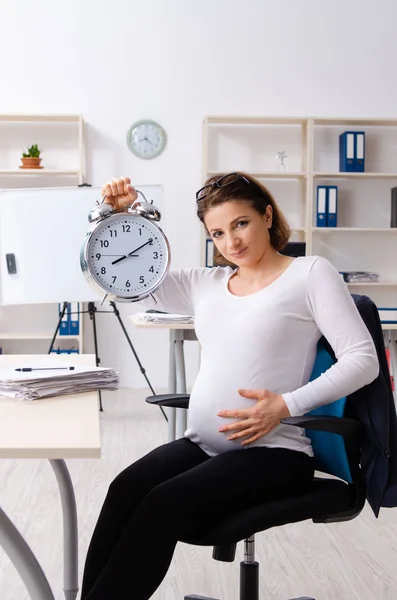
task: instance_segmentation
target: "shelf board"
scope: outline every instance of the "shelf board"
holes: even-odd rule
[[[338,179],[347,178],[377,178],[382,179],[393,178],[397,178],[397,173],[379,173],[362,172],[364,173],[356,172],[314,172],[313,174],[314,178],[340,178]]]
[[[72,114],[58,114],[60,115],[52,114],[0,114],[0,122],[60,122],[79,123],[82,118],[82,115]]]
[[[312,231],[324,233],[349,232],[363,232],[372,233],[370,232],[381,233],[392,232],[397,233],[397,227],[393,228],[392,227],[376,228],[370,228],[348,227],[313,227]]]
[[[9,333],[11,332],[1,333],[0,331],[0,340],[27,340],[31,339],[38,340],[47,340],[47,339],[51,340],[53,337],[53,333],[44,334],[42,333]],[[57,335],[56,339],[77,339],[80,337],[77,335]]]
[[[397,287],[397,281],[377,281],[373,282],[347,282],[346,283],[350,288],[350,286],[354,287],[359,286],[380,287]]]
[[[246,171],[248,174],[257,179],[303,179],[307,177],[307,172],[286,172],[282,173],[270,171],[266,172],[250,172]],[[207,171],[206,173],[208,177],[216,175],[221,171]]]
[[[8,176],[9,175],[18,175],[25,176],[27,175],[44,176],[48,175],[53,176],[80,176],[80,170],[70,169],[49,169],[43,168],[45,169],[0,169],[0,175]]]
[[[209,115],[203,121],[208,124],[243,125],[303,125],[308,122],[308,118],[304,117],[279,117],[257,116],[240,116],[236,115],[232,116],[216,115]]]
[[[397,126],[397,120],[390,118],[379,119],[341,118],[336,118],[334,117],[330,118],[324,117],[326,118],[313,118],[313,125],[332,126],[376,126],[380,127],[389,126]]]

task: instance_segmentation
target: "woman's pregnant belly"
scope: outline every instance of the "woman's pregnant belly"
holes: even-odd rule
[[[200,371],[191,393],[188,414],[188,427],[185,435],[200,446],[207,453],[212,456],[219,453],[235,449],[243,449],[248,446],[240,446],[243,439],[231,440],[226,439],[234,432],[219,432],[220,427],[242,419],[220,417],[216,414],[222,410],[236,410],[251,408],[256,402],[243,397],[238,393],[238,389],[245,388],[254,388],[247,380],[247,375],[242,373],[235,369],[225,372],[212,364],[208,370],[202,363]],[[263,441],[259,440],[253,445],[264,445]]]
[[[258,373],[253,370],[247,376],[247,368],[243,368],[236,364],[227,372],[212,364],[207,367],[202,363],[200,372],[195,382],[190,398],[188,414],[188,425],[185,436],[198,445],[211,457],[224,452],[237,449],[242,450],[256,446],[285,447],[306,451],[310,453],[310,442],[305,436],[304,430],[281,424],[251,444],[242,446],[241,442],[246,438],[240,438],[228,441],[228,437],[237,431],[219,432],[222,426],[244,420],[242,419],[220,417],[217,413],[222,410],[238,410],[252,408],[255,404],[255,400],[245,398],[238,393],[238,389],[268,389],[277,391],[274,381],[262,371]]]

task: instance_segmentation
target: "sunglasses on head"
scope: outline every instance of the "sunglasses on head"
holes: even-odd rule
[[[206,185],[197,191],[196,196],[196,202],[198,202],[206,197],[210,191],[215,187],[221,188],[232,184],[236,182],[241,179],[250,186],[251,182],[244,176],[234,172],[222,176],[217,180],[211,183]]]

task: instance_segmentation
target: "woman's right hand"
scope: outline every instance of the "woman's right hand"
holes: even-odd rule
[[[137,199],[138,195],[135,189],[131,184],[130,178],[126,177],[119,178],[114,178],[109,182],[103,185],[101,189],[102,196],[106,196],[104,202],[112,206],[116,212],[120,212],[126,210]]]

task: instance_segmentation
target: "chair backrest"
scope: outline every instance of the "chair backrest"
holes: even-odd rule
[[[315,460],[315,466],[316,470],[337,476],[350,484],[352,479],[343,437],[337,434],[319,431],[313,431],[308,429],[305,434],[311,439]],[[324,344],[321,339],[318,343],[316,359],[310,379],[311,381],[317,378],[330,367],[335,362],[326,349]],[[347,398],[345,397],[334,402],[313,410],[307,414],[312,415],[331,416],[344,417]]]

